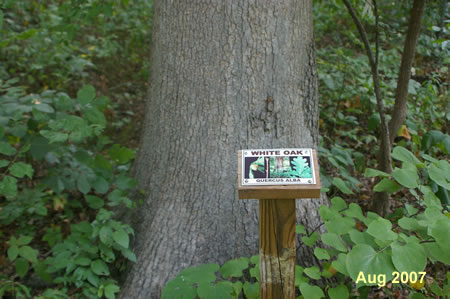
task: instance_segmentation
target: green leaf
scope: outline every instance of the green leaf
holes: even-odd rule
[[[22,278],[25,276],[29,269],[29,262],[23,258],[18,258],[15,263],[16,273]]]
[[[429,256],[433,259],[441,262],[447,265],[450,264],[450,256],[448,253],[449,251],[441,246],[437,243],[424,243],[423,245],[425,248]]]
[[[314,254],[317,258],[319,260],[328,260],[330,259],[330,255],[328,254],[327,250],[317,247],[314,250]]]
[[[344,213],[346,216],[355,218],[361,221],[363,221],[365,218],[363,214],[360,206],[354,203],[350,203],[349,208],[349,209],[344,211]]]
[[[378,276],[380,274],[386,275],[386,281],[391,280],[392,274],[395,270],[390,257],[385,251],[375,251],[371,246],[364,244],[356,244],[352,249],[347,255],[346,260],[346,265],[350,276],[356,283],[359,274],[362,273],[366,276],[369,274]],[[377,283],[371,284],[368,283],[364,285],[373,285]]]
[[[107,123],[106,119],[103,113],[98,110],[99,109],[94,108],[90,108],[83,112],[84,117],[91,123],[93,124],[97,124],[101,126],[105,127]]]
[[[10,162],[6,160],[0,160],[0,168],[2,168],[9,165]]]
[[[352,229],[349,234],[352,241],[356,244],[365,244],[375,247],[377,246],[375,242],[373,237],[365,231],[363,232],[357,231],[356,229]]]
[[[338,287],[328,289],[328,293],[330,297],[330,299],[345,299],[349,297],[349,293],[348,288],[344,285],[343,285],[336,286]]]
[[[33,263],[37,262],[37,257],[38,251],[34,249],[33,249],[29,246],[21,246],[23,247],[19,247],[19,255],[26,259],[27,260]]]
[[[353,193],[348,187],[344,181],[340,178],[335,177],[334,179],[333,177],[332,184],[334,185],[342,192],[345,194],[350,195],[348,194],[353,194]]]
[[[102,243],[109,245],[111,244],[112,236],[112,232],[113,234],[111,227],[105,225],[105,226],[102,227],[99,232],[99,237]]]
[[[397,239],[398,235],[391,230],[392,226],[391,222],[381,217],[371,222],[368,226],[367,232],[375,238],[379,240],[391,241]]]
[[[325,225],[329,233],[335,233],[339,235],[340,235],[344,234],[348,232],[355,226],[355,222],[353,218],[347,217],[343,217],[339,215],[337,215],[329,221],[325,221]]]
[[[106,263],[103,261],[99,259],[97,259],[92,263],[90,267],[93,273],[99,275],[103,275],[107,276],[110,275],[110,272],[108,267]]]
[[[395,267],[398,272],[405,272],[409,273],[414,272],[420,272],[424,270],[427,263],[427,257],[423,247],[418,243],[412,243],[412,242],[402,245],[398,242],[391,243],[392,253],[392,260]]]
[[[424,227],[420,225],[418,221],[416,219],[408,217],[403,217],[397,221],[400,227],[407,230],[415,231],[419,230],[424,229]]]
[[[311,278],[316,280],[320,279],[321,275],[320,274],[320,269],[316,266],[311,266],[313,267],[305,268],[303,272]]]
[[[370,168],[366,168],[365,171],[364,176],[367,177],[374,177],[379,176],[384,177],[388,177],[391,175],[387,173],[379,170]]]
[[[177,276],[176,278],[168,282],[164,288],[162,292],[162,299],[172,299],[176,298],[185,299],[195,299],[197,295],[197,290],[193,287],[192,283],[184,281],[180,276]]]
[[[259,297],[259,283],[257,282],[253,284],[252,284],[247,281],[246,280],[243,287],[246,298],[251,299],[258,299]]]
[[[77,185],[78,189],[81,193],[86,194],[90,191],[91,187],[91,186],[86,176],[82,175],[78,177],[77,181]]]
[[[65,142],[68,138],[69,135],[65,133],[46,130],[41,130],[40,133],[43,136],[48,139],[50,144],[60,142]]]
[[[233,287],[231,282],[227,281],[224,281],[216,283],[216,285],[212,285],[209,283],[201,283],[198,285],[197,292],[198,294],[201,299],[214,299],[219,298],[228,299],[232,299],[234,298],[233,293]]]
[[[120,145],[116,144],[115,143],[108,151],[109,157],[114,161],[119,164],[125,164],[129,162],[131,160],[135,158],[135,153],[131,150],[127,148],[121,147]]]
[[[447,216],[434,222],[430,228],[430,235],[434,237],[437,242],[441,247],[450,252],[450,220]]]
[[[89,266],[91,262],[91,259],[86,257],[77,257],[74,261],[75,264],[78,265],[85,266]]]
[[[323,233],[321,237],[324,244],[328,245],[342,252],[346,252],[347,250],[346,246],[341,241],[336,233]]]
[[[437,163],[431,164],[428,168],[428,173],[431,179],[439,185],[445,188],[446,189],[450,190],[450,165],[447,161],[441,160]]]
[[[96,95],[96,93],[95,88],[91,85],[84,85],[77,93],[77,98],[80,103],[84,105],[91,103],[94,99]]]
[[[7,253],[8,257],[10,261],[14,261],[17,257],[19,253],[19,248],[15,245],[13,245],[9,247]]]
[[[333,211],[334,211],[338,212],[347,208],[347,205],[345,201],[340,197],[333,197],[331,200],[331,205],[330,209]]]
[[[301,284],[300,285],[300,291],[304,298],[313,299],[319,299],[325,296],[322,290],[317,286],[312,286],[307,283],[303,283]]]
[[[29,177],[30,178],[32,178],[34,171],[31,165],[21,162],[15,162],[10,168],[10,173],[14,176],[19,178],[23,178],[25,175]]]
[[[249,265],[249,261],[248,258],[240,257],[242,258],[235,259],[228,261],[220,268],[220,272],[224,278],[235,277],[242,277],[243,273],[243,270],[247,269]]]
[[[397,169],[393,172],[393,176],[396,180],[399,183],[404,186],[408,188],[414,188],[418,187],[419,175],[418,177],[417,170],[407,169],[402,169],[404,168],[400,169]]]
[[[397,191],[401,189],[401,186],[400,186],[396,183],[390,180],[391,179],[384,178],[384,179],[374,186],[374,191],[377,192],[383,192],[392,193]]]
[[[29,236],[20,236],[16,243],[19,246],[27,245],[32,241],[33,237]]]
[[[104,194],[108,191],[110,186],[109,185],[108,181],[107,181],[102,177],[97,177],[92,186],[95,190],[95,192],[102,194]]]
[[[311,247],[315,244],[319,237],[319,234],[317,232],[313,232],[310,237],[306,236],[302,236],[301,239],[305,245]]]
[[[299,234],[305,234],[306,232],[305,227],[302,225],[296,225],[296,233]]]
[[[191,267],[186,269],[179,273],[178,277],[179,277],[184,281],[194,283],[199,283],[204,282],[208,283],[212,282],[216,280],[216,275],[215,273],[219,270],[219,266],[216,264],[202,264],[202,265],[195,267]]]
[[[332,267],[339,271],[341,273],[345,275],[349,276],[346,265],[346,257],[347,255],[339,252],[337,260],[333,261],[331,265],[332,265]]]
[[[115,299],[115,293],[118,293],[120,291],[120,287],[114,284],[107,284],[104,290],[105,297],[109,299]]]
[[[128,248],[129,244],[129,238],[128,233],[127,233],[123,230],[116,230],[112,235],[113,240],[121,246],[125,248]]]
[[[49,105],[44,103],[41,103],[33,105],[33,108],[41,112],[48,113],[53,113],[56,111]]]
[[[3,154],[9,156],[14,155],[16,153],[16,149],[9,144],[10,143],[4,142],[0,142],[0,154]]]
[[[42,160],[45,156],[48,153],[52,150],[54,146],[50,145],[48,139],[45,138],[37,135],[32,138],[30,149],[30,153],[32,154],[33,158],[38,160]]]
[[[103,207],[104,205],[104,201],[103,199],[96,196],[90,195],[85,195],[85,198],[88,205],[91,209],[98,209]]]
[[[418,164],[422,164],[410,151],[401,146],[396,146],[393,150],[392,154],[392,158],[404,162],[408,162],[416,165]]]
[[[136,255],[129,249],[127,248],[125,248],[121,250],[123,256],[129,260],[133,262],[136,262],[137,260]]]
[[[0,180],[0,195],[4,195],[5,197],[10,198],[17,196],[18,192],[17,187],[17,179],[14,178],[10,176],[5,176],[1,182]]]

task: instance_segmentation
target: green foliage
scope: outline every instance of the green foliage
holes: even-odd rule
[[[394,283],[395,288],[407,288],[420,291],[427,282],[422,274],[433,277],[434,273],[425,273],[428,263],[441,263],[448,267],[450,263],[448,256],[450,245],[448,232],[450,231],[450,217],[447,209],[433,192],[430,186],[436,179],[442,183],[450,181],[447,176],[449,163],[444,160],[427,161],[418,158],[405,148],[399,146],[393,149],[393,158],[402,163],[392,175],[369,169],[364,172],[370,177],[381,176],[388,182],[397,182],[398,190],[407,190],[417,195],[417,200],[412,204],[407,204],[395,222],[369,212],[366,217],[359,206],[353,203],[349,205],[340,197],[331,198],[331,206],[321,206],[319,211],[327,232],[320,234],[316,231],[309,232],[301,225],[297,226],[296,231],[305,245],[314,247],[314,254],[322,265],[305,268],[296,265],[296,277],[295,284],[304,298],[324,298],[326,291],[331,298],[347,298],[354,295],[357,291],[361,294],[367,291],[366,286],[380,286],[387,294],[391,291],[385,287],[390,280]],[[200,266],[183,270],[177,277],[166,285],[163,291],[163,298],[169,298],[175,294],[190,294],[186,298],[210,298],[215,295],[238,299],[240,292],[233,292],[231,286],[237,283],[243,284],[243,291],[246,296],[252,298],[259,298],[257,283],[253,284],[258,275],[259,258],[255,256],[249,260],[244,258],[228,261],[220,268],[217,264]],[[430,296],[450,295],[448,277],[441,289],[438,285],[426,286]],[[335,281],[323,289],[313,285],[315,280],[334,277]],[[349,289],[347,284],[349,280],[356,283],[356,289]],[[397,283],[401,273],[410,275]],[[431,167],[436,168],[434,176],[429,175]],[[326,247],[317,245],[319,238]],[[230,287],[226,288],[221,283],[226,283]],[[377,279],[369,279],[369,274]],[[417,296],[421,293],[411,292]]]
[[[16,80],[0,81],[0,223],[5,226],[14,223],[17,228],[9,238],[7,254],[9,261],[15,265],[16,274],[21,278],[25,278],[33,270],[41,280],[54,284],[77,287],[85,297],[100,297],[113,298],[120,289],[112,274],[118,271],[115,264],[124,259],[136,262],[136,257],[129,247],[129,236],[133,234],[131,227],[114,219],[114,214],[109,208],[122,204],[129,209],[134,204],[126,195],[137,184],[127,173],[135,154],[132,150],[110,142],[103,134],[107,124],[103,112],[110,101],[104,97],[97,97],[94,87],[87,85],[81,88],[74,100],[64,93],[47,90],[40,94],[27,94],[23,88],[15,86]],[[6,282],[0,292],[11,292],[14,285],[16,296],[31,294],[32,290],[21,284]],[[48,222],[46,232],[41,236],[35,227],[28,224],[35,222]],[[64,298],[65,291],[49,289],[44,293],[43,298],[54,296]],[[45,248],[39,248],[32,245],[41,240],[48,243],[50,254],[44,255]]]

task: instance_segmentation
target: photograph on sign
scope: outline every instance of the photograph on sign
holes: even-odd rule
[[[266,149],[264,150],[244,150],[242,157],[242,185],[275,185],[298,184],[315,184],[314,167],[312,149]]]

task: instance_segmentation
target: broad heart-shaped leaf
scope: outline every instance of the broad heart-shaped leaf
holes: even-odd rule
[[[339,252],[337,260],[333,261],[331,265],[334,268],[341,273],[348,276],[349,275],[347,270],[346,261],[346,257],[347,255]]]
[[[441,262],[445,264],[450,264],[450,256],[448,253],[449,251],[445,249],[437,243],[433,242],[434,243],[425,243],[423,244],[429,256],[433,259]]]
[[[320,274],[320,269],[316,266],[311,266],[313,267],[306,268],[304,269],[304,273],[310,277],[310,278],[315,279],[320,279],[321,275]]]
[[[259,297],[259,283],[257,282],[253,284],[252,284],[247,281],[244,284],[243,288],[246,298],[251,299],[258,299]]]
[[[344,211],[344,213],[346,216],[353,217],[361,221],[363,221],[365,218],[363,214],[360,206],[354,203],[350,203],[349,208],[349,209]]]
[[[367,232],[371,235],[377,239],[385,241],[389,241],[396,240],[398,236],[398,235],[391,230],[392,226],[391,222],[388,220],[381,217],[371,222],[368,226]]]
[[[195,267],[191,267],[186,269],[179,273],[178,277],[188,282],[197,283],[205,282],[209,283],[216,280],[216,276],[215,272],[219,271],[219,266],[216,264],[205,264]]]
[[[103,207],[104,205],[104,201],[103,199],[96,196],[90,195],[86,195],[85,198],[88,205],[91,209],[98,209]]]
[[[334,179],[333,177],[332,184],[334,185],[342,192],[345,194],[350,195],[348,194],[353,194],[353,193],[343,180],[340,178],[335,177]]]
[[[418,221],[417,219],[408,217],[402,217],[402,218],[398,220],[398,225],[404,229],[414,231],[425,229],[425,227],[421,226]]]
[[[330,258],[330,256],[326,249],[321,248],[317,247],[314,250],[314,254],[318,260],[329,260]]]
[[[345,201],[340,197],[333,197],[331,200],[331,205],[330,209],[334,211],[338,212],[347,208],[347,205]]]
[[[119,229],[112,234],[113,240],[121,246],[125,248],[128,248],[129,244],[129,237],[127,233],[122,229]]]
[[[347,251],[347,249],[339,238],[337,234],[333,233],[325,233],[321,236],[323,243],[324,243],[340,251],[345,252]]]
[[[107,265],[103,260],[97,259],[92,263],[90,267],[92,271],[93,272],[98,275],[108,275],[110,274],[109,269]]]
[[[424,270],[427,262],[427,257],[424,249],[421,244],[412,242],[402,245],[398,242],[391,243],[392,253],[392,260],[395,267],[398,272],[408,272],[406,273],[415,272],[420,272]]]
[[[200,298],[203,299],[214,299],[219,298],[228,299],[232,299],[235,297],[232,295],[234,290],[231,282],[227,281],[221,281],[223,282],[219,282],[215,285],[210,284],[212,283],[199,283],[197,288],[197,292]]]
[[[418,177],[417,170],[409,169],[405,169],[401,168],[403,169],[397,169],[393,172],[393,176],[396,180],[399,183],[404,186],[408,188],[414,188],[418,187],[419,175]]]
[[[356,244],[365,244],[369,245],[373,247],[376,247],[376,243],[374,242],[374,238],[369,234],[366,231],[362,232],[355,230],[357,229],[352,229],[349,233],[351,240]]]
[[[401,146],[396,146],[393,150],[392,154],[392,158],[404,162],[408,162],[414,164],[422,164],[410,151]]]
[[[296,233],[299,234],[305,234],[306,232],[305,227],[302,225],[296,225]]]
[[[383,192],[392,193],[397,191],[401,189],[401,186],[390,180],[391,179],[384,178],[384,179],[374,186],[374,191],[377,192]]]
[[[168,282],[164,288],[163,287],[162,295],[161,299],[171,299],[175,298],[186,299],[195,299],[197,295],[197,292],[192,283],[193,282],[187,282],[183,280],[180,276],[177,276],[176,278]]]
[[[336,286],[338,287],[328,289],[328,295],[329,295],[331,299],[345,299],[349,297],[349,292],[346,286],[344,285],[343,285]]]
[[[325,225],[326,227],[328,232],[333,233],[340,235],[344,234],[351,230],[355,225],[355,222],[353,218],[347,217],[343,217],[338,214],[337,216],[328,221],[325,221]]]
[[[317,232],[313,232],[310,237],[306,236],[302,236],[301,239],[305,245],[311,247],[315,244],[319,237],[319,234]]]
[[[249,265],[249,260],[248,258],[240,257],[242,258],[235,259],[228,261],[220,268],[220,272],[224,278],[235,277],[242,277],[243,273],[243,270],[247,269]]]
[[[367,177],[374,177],[379,176],[384,177],[388,177],[391,175],[387,173],[379,170],[370,168],[366,168],[365,171],[364,176]]]
[[[301,284],[300,285],[300,291],[304,298],[313,299],[319,299],[325,296],[322,290],[317,286],[312,286],[307,283],[303,283]]]
[[[361,271],[366,278],[368,274],[373,275],[386,274],[386,281],[388,281],[392,278],[392,274],[395,270],[391,260],[391,256],[384,250],[379,252],[375,251],[371,246],[364,244],[356,244],[352,249],[347,255],[346,259],[346,263],[347,269],[351,278],[356,282],[358,276]]]
[[[432,163],[428,168],[428,173],[431,179],[437,184],[447,189],[448,190],[450,190],[450,165],[447,161],[441,160],[437,163]]]
[[[449,252],[450,252],[450,219],[447,217],[439,219],[431,225],[431,230],[430,235],[433,236],[439,245],[440,246]]]
[[[95,89],[92,85],[84,85],[77,93],[77,99],[80,103],[84,105],[90,103],[94,99],[96,94]]]

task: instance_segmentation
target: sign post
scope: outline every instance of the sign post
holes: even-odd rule
[[[238,152],[238,187],[239,199],[259,199],[259,245],[260,267],[260,299],[276,298],[295,299],[295,273],[296,251],[295,237],[296,217],[295,198],[320,198],[320,178],[316,150],[309,149],[288,149],[244,150]]]

